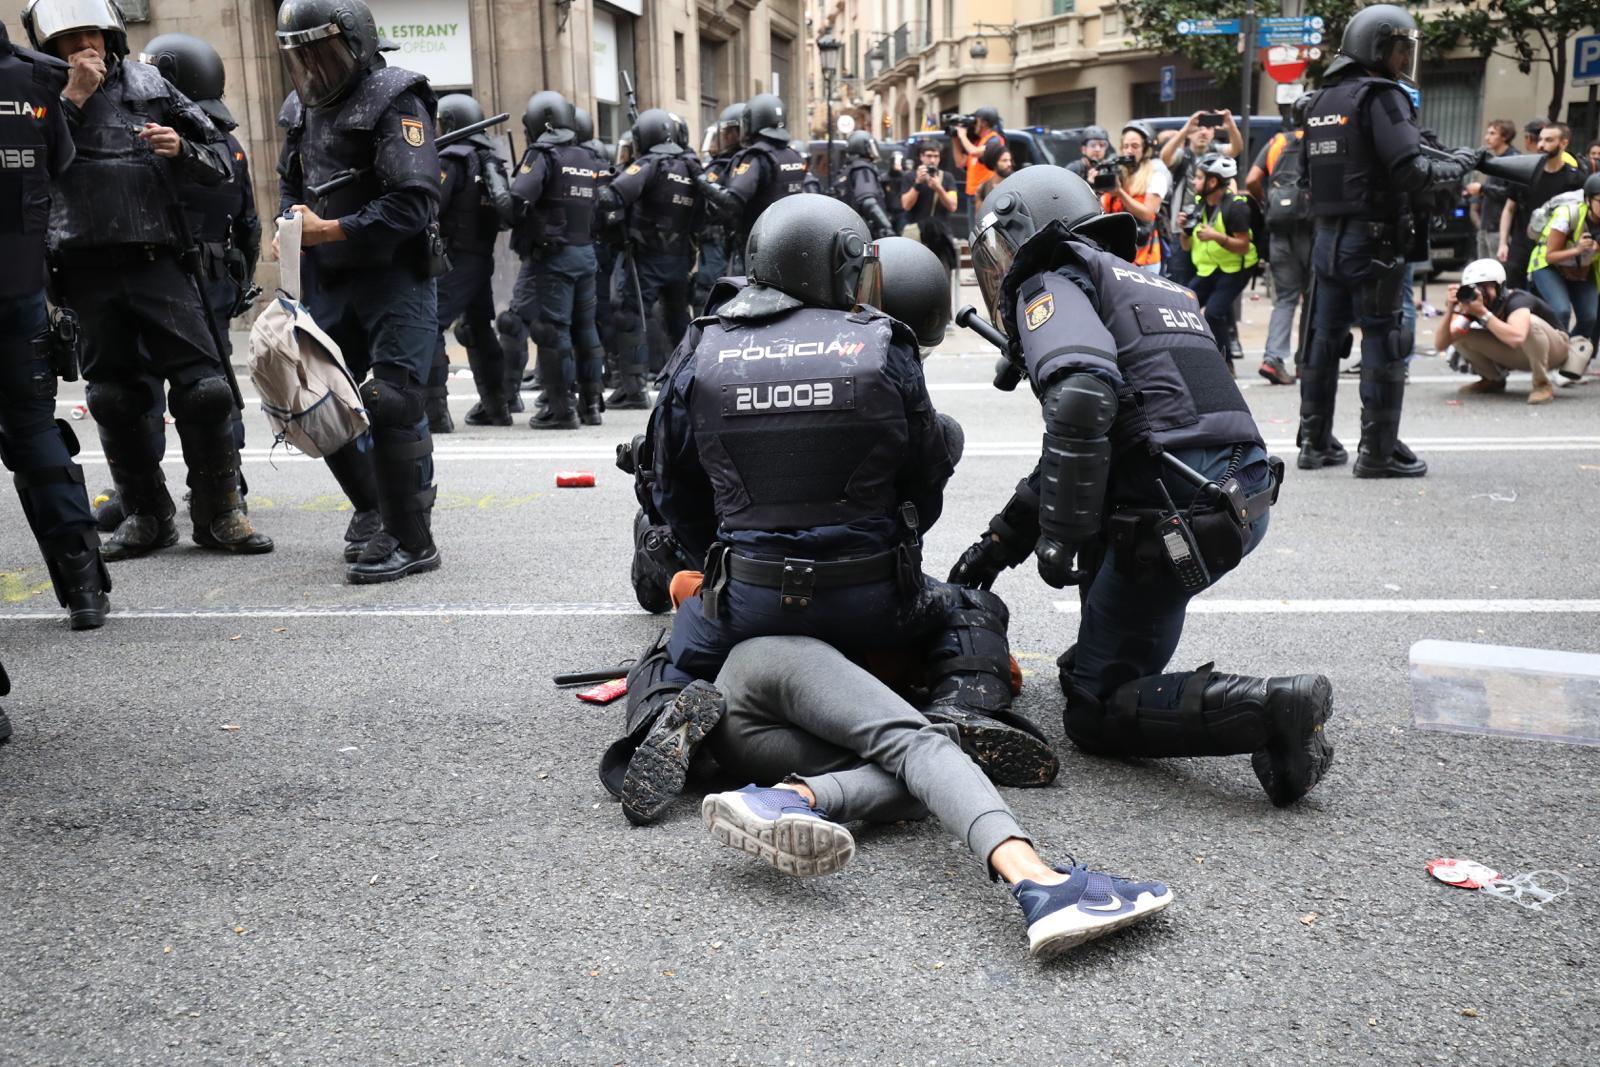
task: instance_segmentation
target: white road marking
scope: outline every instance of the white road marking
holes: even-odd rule
[[[1203,597],[1190,602],[1187,611],[1192,615],[1323,614],[1600,614],[1600,599],[1484,599],[1462,598],[1416,599],[1316,599],[1283,600],[1279,599],[1240,600],[1211,599]],[[1054,603],[1057,612],[1076,615],[1080,610],[1078,600],[1063,600]]]
[[[579,617],[647,615],[636,603],[578,602],[491,606],[441,605],[397,606],[262,607],[170,608],[126,608],[113,604],[112,621],[132,619],[303,619],[326,618],[444,618],[487,617],[498,618],[562,616]],[[2,620],[62,619],[62,613],[56,611],[0,612]]]

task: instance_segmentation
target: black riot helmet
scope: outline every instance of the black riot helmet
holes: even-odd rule
[[[485,116],[483,109],[473,97],[462,93],[450,93],[438,99],[436,126],[438,135],[442,135],[484,120]]]
[[[772,288],[812,306],[846,310],[859,301],[877,305],[882,296],[875,271],[867,271],[866,251],[870,236],[858,213],[834,197],[801,193],[782,198],[763,211],[750,231],[746,248],[746,274],[751,284]]]
[[[876,161],[879,155],[876,143],[871,134],[864,130],[856,130],[850,134],[846,144],[846,155]]]
[[[226,78],[225,65],[214,47],[200,38],[180,33],[166,33],[152,39],[138,57],[141,61],[157,68],[162,76],[227,129],[234,129],[238,124],[222,101]]]
[[[740,120],[743,139],[748,143],[760,136],[785,145],[791,138],[786,126],[785,109],[782,100],[774,94],[764,93],[752,97],[746,104]]]
[[[942,342],[951,319],[950,274],[936,254],[918,241],[903,237],[887,237],[875,241],[870,252],[875,253],[881,274],[881,293],[879,309],[912,329],[922,350],[931,349]]]
[[[387,44],[380,39],[374,17],[364,0],[285,0],[278,12],[276,37],[284,63],[302,103],[308,107],[322,107],[340,100],[371,65]]]
[[[523,122],[526,134],[530,142],[536,141],[547,144],[564,144],[576,140],[575,128],[576,120],[575,107],[560,93],[553,90],[545,90],[532,95],[527,102]]]
[[[690,133],[687,121],[681,116],[675,113],[669,113],[672,131],[672,141],[680,150],[687,151],[690,147]]]
[[[1403,8],[1389,4],[1380,4],[1365,8],[1355,14],[1346,25],[1337,54],[1373,72],[1415,84],[1420,41],[1418,26],[1413,17]]]
[[[1002,283],[1020,248],[1039,231],[1053,223],[1060,223],[1067,231],[1090,238],[1106,250],[1131,262],[1136,252],[1137,223],[1127,212],[1104,214],[1100,198],[1081,177],[1058,167],[1030,167],[1017,170],[998,184],[984,201],[984,214],[977,222],[978,234],[972,245],[972,259],[977,278],[992,317],[997,321]]]
[[[717,125],[717,139],[713,147],[713,154],[720,155],[727,151],[731,151],[742,137],[741,121],[745,106],[742,101],[724,108],[720,115]]]
[[[660,154],[676,154],[677,148],[673,141],[672,116],[663,109],[651,108],[640,113],[632,129],[635,154],[641,156],[649,152]]]
[[[75,30],[101,30],[108,53],[119,58],[127,56],[129,52],[126,29],[122,13],[115,0],[29,0],[21,12],[21,20],[33,48],[54,56],[56,51],[49,45],[55,38]]]
[[[573,125],[574,135],[574,140],[581,143],[594,139],[594,128],[592,118],[585,108],[574,106],[573,111],[574,121]]]

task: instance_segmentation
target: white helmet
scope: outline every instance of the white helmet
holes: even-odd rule
[[[1199,164],[1199,169],[1205,174],[1216,177],[1224,181],[1229,181],[1237,178],[1237,165],[1234,159],[1225,155],[1215,154],[1204,157]]]
[[[1465,266],[1461,272],[1460,283],[1474,285],[1489,282],[1503,285],[1508,278],[1503,264],[1494,258],[1482,258],[1474,261]]]

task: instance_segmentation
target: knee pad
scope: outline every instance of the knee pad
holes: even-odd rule
[[[97,422],[108,427],[131,428],[156,407],[156,399],[149,385],[144,380],[89,382],[86,391],[86,404]]]
[[[70,423],[62,419],[56,419],[55,423],[60,433],[69,456],[74,457],[78,455],[81,447],[78,437]]]
[[[465,319],[457,322],[453,328],[452,335],[459,344],[468,349],[474,347],[474,338],[470,327]]]
[[[943,435],[952,466],[958,465],[964,453],[964,431],[958,421],[951,416],[942,412],[937,414],[936,418]]]
[[[502,334],[514,337],[522,335],[527,329],[527,324],[519,314],[509,309],[498,314],[495,321],[497,330]]]
[[[411,427],[423,418],[425,404],[423,387],[408,382],[402,384],[373,376],[360,386],[361,398],[374,428]]]
[[[219,376],[199,378],[191,383],[174,386],[169,394],[169,406],[175,418],[181,420],[206,421],[226,418],[233,406],[232,391],[227,381]]]
[[[557,323],[550,320],[540,319],[531,325],[531,333],[535,346],[542,349],[571,349],[569,324]]]

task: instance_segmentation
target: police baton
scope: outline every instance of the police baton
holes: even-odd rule
[[[999,390],[1009,392],[1016,389],[1023,377],[1023,368],[1013,355],[1011,343],[1000,330],[982,317],[972,305],[965,305],[956,313],[955,320],[956,324],[971,330],[1000,350],[1004,356],[997,366],[993,384]]]
[[[436,149],[448,147],[509,119],[510,113],[503,113],[466,125],[436,137],[434,143]],[[366,171],[357,169],[349,169],[336,174],[327,181],[317,185],[307,186],[306,191],[314,198],[321,199],[359,180]]]

